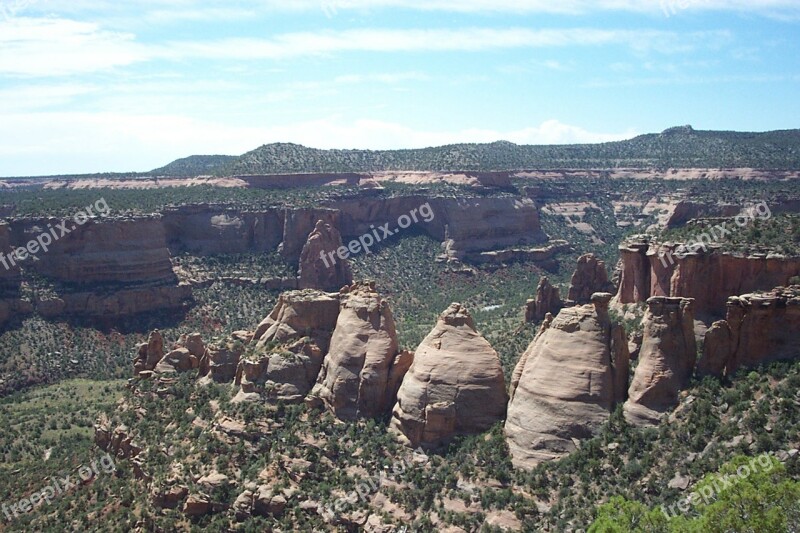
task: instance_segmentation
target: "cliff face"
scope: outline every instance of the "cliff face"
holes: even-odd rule
[[[198,255],[209,255],[226,253],[262,252],[275,250],[283,239],[284,220],[285,216],[283,210],[277,209],[260,212],[245,212],[237,210],[215,208],[207,205],[196,205],[164,210],[163,221],[171,254],[188,253]]]
[[[560,458],[575,450],[577,440],[591,437],[608,418],[616,403],[623,400],[627,382],[629,360],[624,331],[620,325],[611,322],[608,312],[611,293],[599,293],[592,296],[592,304],[563,309],[555,319],[549,315],[536,337],[521,357],[513,375],[505,432],[514,465],[521,468],[531,468],[541,462]]]
[[[397,393],[397,401],[392,414],[391,428],[413,446],[437,447],[446,443],[456,435],[477,433],[488,429],[505,415],[507,397],[502,369],[498,355],[490,345],[475,329],[474,322],[465,308],[459,304],[452,304],[439,318],[436,325],[415,351],[413,361]]]
[[[25,268],[56,282],[57,298],[35,301],[36,309],[45,317],[84,315],[111,319],[115,317],[159,310],[180,308],[191,295],[190,287],[179,284],[172,267],[161,217],[149,217],[102,220],[93,219],[80,226],[68,221],[68,233],[53,241],[48,250],[37,254],[38,261],[27,259]],[[58,219],[24,219],[11,223],[14,246],[22,246],[62,223]]]
[[[664,244],[652,243],[645,239],[635,239],[620,246],[621,258],[621,274],[617,300],[621,303],[640,303],[652,296],[695,298],[695,313],[700,316],[724,316],[726,301],[730,296],[787,285],[792,277],[800,274],[800,258],[786,258],[782,256],[762,254],[743,257],[721,252],[710,246],[707,252],[701,250],[684,254],[679,244]]]
[[[543,320],[548,313],[556,316],[563,306],[563,302],[560,297],[560,290],[552,285],[547,277],[542,277],[537,287],[535,299],[527,301],[525,309],[525,322],[538,322]]]
[[[639,359],[624,407],[625,418],[634,425],[656,425],[662,414],[677,405],[679,392],[687,386],[695,367],[697,351],[694,329],[693,299],[654,297],[647,300],[648,307],[643,320],[643,338]]]
[[[21,273],[18,265],[14,264],[9,260],[9,256],[12,252],[11,229],[7,223],[0,221],[0,254],[3,254],[4,262],[0,262],[0,327],[15,314],[20,313],[26,313],[31,311],[31,306],[26,302],[20,301]]]
[[[714,323],[706,335],[703,356],[698,365],[698,373],[702,375],[730,375],[743,367],[752,367],[782,359],[794,359],[800,357],[800,285],[787,288],[780,287],[766,293],[748,294],[729,298],[727,304],[727,319]]]

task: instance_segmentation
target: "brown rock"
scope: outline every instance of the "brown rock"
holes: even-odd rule
[[[563,309],[555,319],[547,319],[515,369],[505,431],[514,466],[530,469],[541,462],[560,458],[576,450],[576,440],[592,437],[608,418],[616,403],[623,398],[628,372],[628,355],[624,332],[620,326],[611,322],[608,312],[608,305],[612,295],[608,293],[597,293],[592,296],[593,304]]]
[[[727,299],[727,320],[716,322],[708,331],[705,338],[703,356],[698,365],[698,374],[703,375],[732,375],[740,368],[752,367],[779,360],[800,358],[800,285],[786,288],[779,287],[767,293],[748,294]]]
[[[155,330],[149,334],[148,343],[139,344],[137,356],[134,360],[134,370],[137,375],[143,371],[147,371],[154,370],[157,365],[164,355],[164,338],[158,330]]]
[[[614,292],[614,288],[609,281],[605,263],[594,255],[590,253],[582,256],[578,259],[576,270],[571,279],[571,284],[568,295],[568,300],[577,304],[582,305],[590,303],[593,294],[603,292]]]
[[[332,259],[328,252],[336,252],[342,245],[341,236],[336,228],[331,225],[319,220],[314,229],[309,235],[300,257],[299,278],[299,287],[303,289],[307,288],[329,290],[336,290],[352,283],[352,272],[347,259],[342,259],[334,253]]]
[[[322,370],[311,394],[321,399],[328,408],[340,419],[351,420],[360,417],[376,417],[387,411],[386,403],[390,369],[398,352],[398,344],[394,320],[388,304],[376,291],[373,283],[358,283],[350,287],[343,288],[340,296],[341,306],[335,329],[330,344],[330,350],[324,361]]]
[[[397,394],[397,401],[392,414],[391,429],[400,434],[413,446],[437,447],[447,443],[454,435],[473,434],[487,430],[505,415],[507,397],[503,373],[499,357],[488,342],[476,331],[474,323],[467,310],[455,302],[439,318],[436,325],[415,351],[413,362]]]
[[[617,299],[621,303],[640,303],[652,296],[662,296],[692,298],[696,300],[695,314],[706,319],[725,316],[727,299],[731,296],[758,291],[768,291],[775,287],[788,285],[792,277],[800,274],[800,258],[764,254],[748,256],[740,256],[721,252],[716,246],[709,246],[705,251],[701,248],[693,251],[680,243],[658,243],[642,235],[620,245],[622,273]]]
[[[307,335],[311,336],[316,339],[323,351],[327,351],[327,342],[323,342],[323,338],[330,335],[335,327],[339,312],[340,305],[338,295],[330,294],[315,290],[306,289],[301,291],[291,291],[281,294],[275,307],[268,316],[258,326],[253,336],[260,346],[268,343],[281,344],[297,340]]]
[[[563,306],[559,289],[551,285],[547,277],[541,278],[537,288],[535,300],[529,300],[526,305],[525,318],[525,322],[538,322],[543,320],[548,313],[556,315],[560,311]]]
[[[207,496],[199,494],[192,494],[187,499],[183,507],[183,513],[187,516],[203,516],[209,514],[213,508],[210,500]]]
[[[196,356],[192,355],[187,348],[177,348],[164,356],[155,368],[156,373],[164,373],[185,372],[199,367],[199,360]]]
[[[254,515],[268,517],[280,517],[283,513],[287,504],[287,500],[284,496],[274,494],[271,486],[265,485],[261,485],[254,494],[252,511]]]
[[[635,425],[654,425],[658,423],[662,414],[677,405],[679,392],[687,386],[695,366],[697,351],[694,329],[693,299],[652,297],[647,301],[648,307],[643,320],[643,340],[638,363],[624,408],[626,420]]]
[[[230,383],[235,379],[240,359],[245,350],[245,346],[241,341],[230,339],[222,343],[209,345],[206,352],[206,356],[208,365],[208,374],[212,380],[218,383]],[[203,365],[201,362],[201,370]]]

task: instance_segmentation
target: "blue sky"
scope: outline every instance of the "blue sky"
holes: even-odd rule
[[[0,176],[147,170],[192,153],[239,154],[269,142],[294,142],[320,148],[409,148],[460,142],[488,142],[503,139],[518,143],[543,144],[615,140],[689,123],[697,128],[759,131],[800,127],[800,0],[269,0],[236,2],[177,0],[105,1],[101,0],[0,0]]]

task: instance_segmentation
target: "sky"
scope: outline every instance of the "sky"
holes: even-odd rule
[[[800,0],[272,0],[248,1],[136,0],[0,0],[0,177],[150,170],[191,154],[240,154],[271,142],[291,142],[318,148],[413,148],[463,142],[511,141],[520,144],[554,144],[619,140],[688,123],[699,129],[758,131],[800,128]]]

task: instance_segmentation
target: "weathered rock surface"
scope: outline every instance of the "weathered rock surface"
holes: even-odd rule
[[[153,371],[164,355],[164,340],[159,330],[155,330],[148,336],[148,342],[137,345],[137,355],[134,361],[134,372],[137,376],[143,371]]]
[[[800,258],[785,257],[766,253],[741,256],[721,252],[716,246],[709,246],[706,252],[701,248],[695,251],[676,243],[657,243],[644,236],[640,236],[620,245],[622,273],[617,299],[622,304],[643,302],[652,296],[695,298],[695,315],[707,318],[725,316],[727,297],[759,291],[767,291],[779,286],[787,286],[791,278],[800,274]]]
[[[88,219],[80,226],[70,219],[64,222],[69,233],[54,241],[47,252],[38,254],[38,261],[27,261],[31,270],[54,281],[56,285],[57,298],[34,302],[37,310],[48,318],[65,315],[74,316],[79,315],[112,320],[118,317],[165,309],[180,309],[191,296],[191,287],[180,284],[172,269],[163,224],[160,216],[134,218]],[[12,221],[12,241],[18,246],[23,246],[36,237],[58,226],[63,221],[55,219],[25,219]]]
[[[299,288],[307,289],[337,290],[352,283],[352,273],[348,259],[342,259],[335,253],[331,257],[330,252],[336,252],[343,245],[339,230],[319,219],[314,229],[310,234],[300,256],[299,277]]]
[[[543,320],[548,313],[557,315],[563,306],[563,302],[560,297],[560,292],[558,288],[551,285],[547,277],[541,278],[536,291],[536,296],[534,300],[530,300],[526,303],[525,314],[525,322],[538,322]]]
[[[288,291],[280,295],[278,302],[269,315],[259,324],[254,333],[254,340],[263,345],[270,342],[280,344],[299,339],[306,335],[311,335],[315,332],[331,332],[335,326],[338,318],[340,304],[338,295],[315,290]]]
[[[208,375],[214,382],[221,383],[229,383],[234,381],[236,375],[240,360],[245,350],[245,343],[238,339],[231,338],[221,342],[209,344],[203,359],[200,364],[200,376]]]
[[[320,399],[339,419],[350,420],[360,417],[374,417],[385,413],[389,407],[386,403],[390,371],[399,350],[394,319],[388,304],[376,291],[374,283],[357,283],[351,286],[343,288],[340,295],[340,310],[330,344],[329,352],[324,361],[322,370],[310,395]]]
[[[698,365],[698,374],[703,375],[731,375],[743,367],[754,367],[762,364],[784,359],[795,359],[800,357],[800,285],[786,288],[780,287],[766,293],[748,294],[729,298],[727,305],[728,311],[726,320],[715,322],[706,334],[703,355]]]
[[[555,319],[548,315],[534,340],[522,355],[513,373],[510,400],[505,430],[514,465],[520,468],[531,468],[541,462],[557,459],[575,451],[577,440],[591,437],[608,418],[617,403],[623,400],[627,383],[629,360],[624,330],[620,325],[611,322],[607,308],[612,297],[611,293],[597,293],[592,296],[592,304],[563,309]]]
[[[584,305],[590,302],[593,294],[603,292],[609,292],[613,293],[615,289],[608,278],[605,262],[599,259],[592,253],[581,256],[578,260],[576,269],[571,279],[571,283],[568,294],[568,300],[579,305]]]
[[[505,415],[507,398],[503,372],[498,355],[491,346],[476,330],[471,316],[463,306],[454,303],[440,315],[436,325],[415,351],[413,362],[400,387],[392,414],[391,427],[413,446],[438,447],[446,443],[455,435],[472,434],[487,430]]]
[[[15,314],[26,314],[32,311],[32,306],[28,303],[20,300],[20,290],[22,281],[20,268],[16,261],[12,261],[9,257],[12,253],[11,232],[10,226],[5,221],[0,221],[0,265],[0,327]]]
[[[643,320],[643,339],[637,366],[624,407],[625,418],[633,425],[654,425],[658,423],[662,414],[677,405],[679,392],[687,386],[694,370],[697,356],[697,347],[694,332],[694,300],[682,298],[652,297],[647,301],[648,307]]]

